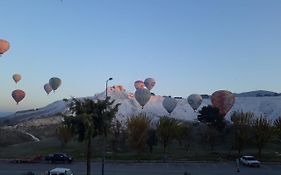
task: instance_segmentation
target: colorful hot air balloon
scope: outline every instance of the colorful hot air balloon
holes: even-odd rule
[[[220,90],[215,92],[214,92],[211,97],[211,101],[213,106],[218,108],[219,109],[221,114],[225,116],[227,113],[232,107],[235,102],[235,96],[229,91],[224,90]]]
[[[191,94],[190,97],[189,95],[187,99],[190,106],[191,106],[194,111],[198,109],[198,108],[201,104],[202,103],[202,99],[201,95],[197,94]]]
[[[22,77],[21,76],[20,74],[14,74],[13,77],[12,77],[15,82],[16,83],[20,81]]]
[[[155,81],[153,78],[147,78],[146,80],[145,78],[144,85],[145,85],[147,89],[151,90],[155,85],[156,82]]]
[[[56,77],[51,77],[53,78],[49,79],[49,83],[51,87],[53,90],[54,92],[61,84],[61,79]]]
[[[48,95],[52,90],[53,90],[49,83],[47,83],[44,85],[44,89]]]
[[[0,56],[6,52],[10,47],[10,45],[8,41],[1,39],[0,40]]]
[[[165,97],[162,103],[163,106],[169,114],[171,114],[177,105],[177,103],[176,99],[175,99],[171,97]]]
[[[23,90],[17,89],[18,90],[14,90],[12,93],[12,95],[13,99],[17,102],[17,105],[25,96],[25,92]]]
[[[142,107],[142,109],[149,100],[150,100],[151,96],[151,94],[149,90],[144,88],[142,89],[137,89],[135,92],[135,98],[137,101]]]
[[[137,89],[135,90],[139,89],[143,89],[144,87],[145,86],[143,81],[141,80],[137,80],[136,82],[135,80],[134,87]]]

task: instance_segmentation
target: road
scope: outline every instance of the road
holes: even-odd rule
[[[105,168],[105,175],[184,175],[184,172],[190,173],[192,175],[253,175],[281,175],[281,164],[264,164],[259,168],[255,168],[240,166],[240,172],[237,172],[237,170],[235,162],[215,162],[201,163],[186,162],[182,163],[106,163]],[[21,175],[29,171],[33,171],[37,175],[43,175],[46,171],[56,167],[67,167],[72,169],[75,175],[86,175],[86,162],[75,162],[72,164],[54,164],[40,163],[29,164],[27,163],[17,164],[5,162],[0,162],[0,175]],[[101,175],[101,163],[92,163],[92,175]]]

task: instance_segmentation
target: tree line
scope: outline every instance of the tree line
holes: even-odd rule
[[[106,139],[106,145],[104,149],[109,149],[114,153],[130,149],[134,151],[137,155],[141,155],[145,153],[153,153],[155,146],[161,146],[164,158],[171,143],[177,143],[177,145],[188,153],[194,142],[198,142],[205,145],[209,145],[209,150],[214,150],[217,143],[224,143],[226,137],[231,137],[231,149],[236,150],[239,156],[249,144],[255,146],[260,157],[264,148],[273,138],[278,138],[281,142],[281,116],[273,121],[262,115],[257,117],[251,112],[236,111],[231,114],[231,122],[227,122],[224,117],[220,113],[218,108],[211,106],[204,106],[198,113],[197,121],[185,121],[176,119],[169,116],[159,116],[159,120],[153,120],[144,113],[142,113],[129,117],[125,123],[117,120],[115,116],[118,110],[120,104],[116,104],[109,97],[104,100],[98,100],[94,101],[90,99],[79,100],[73,98],[69,104],[69,111],[68,115],[64,116],[64,122],[58,127],[57,132],[58,138],[62,144],[62,149],[70,140],[74,139],[80,142],[86,142],[87,168],[87,175],[90,175],[91,147],[92,143],[97,136]]]

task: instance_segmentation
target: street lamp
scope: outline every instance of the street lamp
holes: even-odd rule
[[[103,153],[102,157],[103,155],[102,160],[102,175],[104,175],[104,169],[105,155],[106,147],[105,149],[106,145],[105,140],[106,142],[105,137],[105,131],[103,131]],[[105,100],[107,100],[108,94],[107,90],[108,86],[108,81],[110,81],[114,79],[111,77],[107,79],[106,81],[106,85],[105,89],[106,87],[105,92]]]
[[[108,81],[110,81],[114,79],[111,77],[107,79],[106,82],[106,90],[105,88],[106,97],[107,99],[107,95]]]

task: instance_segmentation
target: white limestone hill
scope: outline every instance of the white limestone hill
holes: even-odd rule
[[[123,86],[117,85],[108,88],[108,94],[116,103],[120,103],[119,110],[117,114],[117,119],[121,121],[126,121],[127,118],[133,115],[140,113],[145,113],[154,120],[157,120],[160,116],[167,115],[169,116],[169,114],[162,105],[162,102],[164,98],[163,96],[157,95],[152,96],[150,100],[143,109],[141,107],[135,99],[133,94],[135,93],[127,92]],[[236,101],[234,105],[227,115],[226,119],[230,120],[230,116],[233,111],[237,111],[252,112],[256,114],[256,116],[264,115],[273,120],[281,115],[281,96],[275,95],[278,93],[269,93],[268,91],[255,91],[253,92],[247,92],[242,95],[236,94]],[[54,116],[60,113],[66,112],[67,108],[67,104],[64,100],[60,100],[52,103],[46,106],[41,108],[22,111],[19,111],[11,115],[1,118],[2,121],[8,120],[15,124],[39,118],[46,118]],[[176,107],[170,116],[178,119],[187,120],[191,121],[197,119],[197,114],[189,105],[186,98],[177,99],[178,103]],[[105,99],[105,92],[102,92],[93,96],[80,98],[81,99],[85,98],[96,99]],[[199,108],[199,110],[204,106],[211,104],[210,99],[206,97]],[[264,92],[268,95],[263,95],[262,92]],[[274,94],[271,96],[267,94]],[[257,92],[259,94],[257,97]]]

